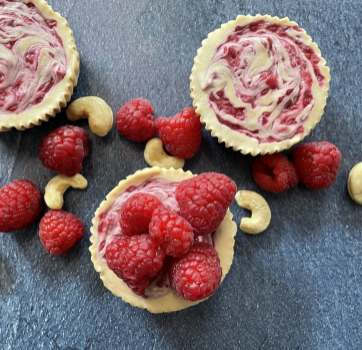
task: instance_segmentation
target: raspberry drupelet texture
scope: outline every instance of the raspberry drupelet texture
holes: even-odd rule
[[[124,136],[130,140],[138,142],[143,142],[148,140],[154,137],[157,131],[154,120],[153,109],[149,101],[145,99],[137,98],[128,102],[117,112],[116,117],[116,127],[118,131]]]
[[[254,179],[260,188],[267,191],[275,193],[279,193],[296,186],[299,181],[298,173],[293,163],[285,156],[281,154],[271,154],[271,155],[258,156],[252,165],[252,172]]]
[[[157,240],[153,237],[147,234],[141,234],[143,235],[129,236],[121,236],[114,239],[111,243],[107,245],[106,252],[106,258],[108,267],[120,278],[126,283],[133,292],[140,296],[144,296],[145,290],[155,278],[162,267],[166,255],[159,245]]]
[[[341,159],[341,154],[336,146],[328,142],[324,141],[325,142],[319,142],[303,143],[296,147],[293,153],[293,159],[301,181],[309,188],[313,190],[317,190],[329,188],[333,184],[336,179]]]
[[[193,244],[194,240],[193,230],[190,224],[186,220],[164,206],[161,206],[153,212],[152,219],[149,226],[149,233],[158,240],[160,245],[168,256],[179,257],[187,253]]]
[[[148,233],[149,229],[149,225],[151,220],[152,215],[155,209],[162,205],[161,201],[153,195],[145,193],[138,193],[128,198],[122,206],[121,211],[121,217],[119,221],[122,233],[129,236],[136,235],[144,233]]]
[[[231,204],[235,196],[237,189],[236,184],[229,178],[222,174],[210,172],[199,175],[181,182],[176,189],[175,193],[176,199],[180,207],[180,215],[190,223],[194,230],[194,235],[198,236],[208,234],[216,230],[224,218],[228,208]]]
[[[40,222],[39,231],[39,235],[42,243],[47,252],[53,255],[57,255],[66,253],[74,246],[82,240],[84,233],[84,227],[82,221],[76,216],[63,210],[51,210],[44,215]]]
[[[181,298],[191,301],[196,301],[204,299],[212,295],[221,283],[222,273],[222,269],[220,265],[220,260],[217,252],[210,244],[196,242],[189,252],[181,257],[173,261],[169,269],[169,279],[172,290]]]
[[[42,204],[40,192],[36,186],[30,181],[23,179],[18,179],[7,184],[0,189],[0,232],[4,232],[6,233],[26,227],[33,223],[40,214],[42,210]]]
[[[43,138],[39,150],[39,158],[45,167],[53,170],[58,173],[71,177],[75,175],[81,171],[83,159],[89,154],[89,138],[88,134],[84,129],[74,126],[68,126],[70,125],[57,128],[48,135]]]
[[[155,122],[160,139],[161,139],[166,150],[173,155],[179,158],[186,159],[193,157],[197,152],[199,150],[202,138],[202,126],[200,122],[200,117],[196,113],[194,109],[189,107],[183,109],[180,113],[171,118],[161,117],[157,118]]]

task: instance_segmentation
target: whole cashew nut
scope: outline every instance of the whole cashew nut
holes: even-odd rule
[[[45,193],[44,198],[47,205],[50,209],[57,210],[62,208],[64,202],[63,197],[64,193],[70,186],[79,189],[83,189],[87,187],[88,183],[86,179],[80,174],[76,174],[76,175],[72,177],[68,177],[64,175],[58,175],[51,179],[47,185],[45,189]]]
[[[271,212],[268,204],[264,198],[260,195],[255,192],[243,190],[236,193],[235,199],[239,206],[251,210],[252,214],[251,218],[242,218],[240,225],[241,230],[247,233],[252,234],[257,234],[263,232],[268,226],[270,222],[271,218]]]
[[[92,132],[97,135],[102,137],[107,135],[113,125],[113,113],[111,109],[107,103],[102,99],[98,97],[94,96],[90,96],[86,97],[80,98],[71,103],[68,107],[66,111],[67,118],[71,121],[76,121],[82,118],[88,118],[89,126]]]
[[[178,169],[184,167],[185,160],[167,155],[163,148],[163,144],[161,139],[155,138],[148,141],[146,145],[144,153],[144,157],[147,163],[151,166],[157,166],[165,168],[169,168],[173,167],[174,169]]]
[[[356,203],[362,205],[362,162],[360,163],[359,163],[353,167],[349,174],[348,183],[348,190],[351,197]]]

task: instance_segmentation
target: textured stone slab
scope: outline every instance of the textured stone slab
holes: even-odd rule
[[[362,349],[361,331],[362,257],[362,208],[349,199],[347,188],[348,171],[362,158],[361,145],[362,140],[360,67],[361,53],[361,1],[317,0],[313,1],[211,0],[200,1],[164,0],[113,1],[109,0],[51,0],[53,8],[67,18],[74,34],[81,58],[79,85],[73,98],[91,95],[102,97],[109,103],[115,113],[122,104],[136,96],[151,100],[157,116],[170,116],[192,103],[189,94],[189,76],[197,48],[208,33],[239,14],[266,14],[289,17],[306,30],[318,44],[331,70],[331,88],[324,116],[307,140],[329,140],[340,148],[343,158],[337,181],[329,191],[311,192],[301,185],[280,195],[264,193],[273,213],[272,222],[267,232],[257,236],[248,236],[239,231],[236,239],[234,263],[229,274],[215,295],[200,305],[174,314],[153,315],[126,305],[104,288],[90,261],[89,244],[89,230],[93,213],[103,198],[121,179],[147,165],[143,158],[144,144],[137,144],[120,137],[115,130],[102,140],[90,133],[91,153],[85,160],[83,173],[90,183],[86,191],[70,190],[65,194],[65,209],[79,216],[86,225],[85,240],[67,256],[51,257],[44,250],[37,235],[38,222],[28,229],[12,234],[0,234],[0,349],[236,349]],[[55,119],[32,130],[0,134],[0,186],[16,178],[25,177],[36,183],[43,190],[54,174],[43,167],[38,159],[38,145],[42,137],[67,121],[64,111]],[[185,168],[197,173],[214,170],[225,173],[236,181],[239,189],[258,190],[251,176],[251,158],[226,149],[204,131],[202,146],[197,156],[186,162]],[[237,222],[247,213],[234,203],[232,209]],[[86,120],[77,125],[89,129]]]

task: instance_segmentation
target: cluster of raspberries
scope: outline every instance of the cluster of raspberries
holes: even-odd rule
[[[82,170],[82,165],[83,159],[89,154],[89,138],[88,134],[84,129],[74,126],[64,126],[56,129],[48,135],[44,137],[39,148],[39,157],[45,167],[70,177],[75,175]],[[23,179],[18,179],[7,184],[0,189],[0,232],[9,232],[27,227],[33,223],[40,215],[42,211],[42,199],[39,189],[30,181]],[[50,210],[42,217],[39,227],[39,233],[40,239],[46,251],[53,255],[56,255],[65,253],[82,239],[84,234],[84,226],[80,219],[76,216],[63,210]]]
[[[275,193],[283,192],[289,188],[296,186],[299,180],[307,187],[313,190],[319,190],[329,188],[333,184],[336,179],[341,159],[341,153],[335,145],[325,142],[318,142],[304,143],[299,145],[294,149],[293,156],[293,163],[285,156],[281,154],[275,154],[260,156],[253,162],[252,171],[254,179],[261,189]]]
[[[136,294],[146,297],[145,290],[153,281],[163,281],[168,274],[171,289],[181,298],[192,301],[200,300],[209,297],[221,283],[222,271],[218,254],[214,247],[208,243],[197,242],[197,237],[213,233],[218,228],[234,198],[237,188],[235,183],[225,175],[216,173],[205,173],[180,182],[175,191],[175,197],[179,206],[179,215],[161,202],[156,196],[146,193],[137,193],[128,198],[121,207],[119,223],[120,234],[109,243],[106,248],[106,259],[108,267],[132,289]]]
[[[140,142],[144,142],[154,137],[157,132],[159,137],[162,141],[166,151],[176,157],[184,159],[188,159],[194,156],[200,148],[202,137],[202,126],[200,122],[200,117],[196,114],[194,109],[190,107],[184,108],[181,112],[170,118],[162,117],[155,118],[153,114],[153,109],[149,101],[144,99],[136,98],[126,103],[116,114],[116,128],[125,137],[133,141]]]

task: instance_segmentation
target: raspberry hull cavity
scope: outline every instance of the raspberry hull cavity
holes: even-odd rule
[[[58,21],[46,19],[35,5],[31,3],[26,4],[20,1],[13,1],[5,0],[0,2],[0,51],[1,55],[0,66],[0,116],[6,114],[19,114],[42,102],[46,94],[59,82],[63,79],[67,71],[67,59],[62,40],[57,32]]]
[[[209,35],[198,52],[191,77],[191,89],[195,107],[207,129],[212,131],[213,136],[217,136],[220,142],[224,141],[227,147],[232,147],[245,153],[272,153],[289,147],[303,138],[321,118],[329,86],[329,72],[317,46],[305,32],[287,18],[281,19],[258,15],[254,17],[248,16],[240,16]]]
[[[141,170],[121,181],[118,186],[109,193],[96,212],[93,221],[91,243],[92,261],[106,287],[115,295],[134,306],[145,308],[154,313],[177,311],[196,304],[206,298],[208,294],[202,294],[194,301],[187,300],[175,293],[171,287],[168,274],[170,264],[179,256],[184,257],[195,244],[203,244],[215,249],[220,259],[221,281],[230,269],[233,258],[234,237],[236,233],[236,225],[232,220],[232,214],[228,211],[219,226],[211,233],[203,236],[193,237],[193,230],[190,224],[180,216],[180,208],[175,196],[177,186],[183,181],[195,177],[192,173],[179,170],[154,167]],[[127,206],[143,208],[147,207],[147,214],[143,219],[148,222],[150,212],[152,215],[148,232],[129,236],[123,230],[120,219],[124,205],[128,201]],[[121,260],[116,255],[121,253],[124,243],[136,247],[140,254],[127,255],[130,261],[137,260],[139,265],[145,267],[146,275],[141,271],[124,270]],[[158,245],[165,256],[160,253],[153,264],[148,258],[144,259],[144,253],[147,245]],[[163,205],[157,206],[154,198],[158,199]],[[158,262],[158,258],[164,259],[162,266]],[[142,195],[142,200],[134,196],[138,194]],[[138,232],[145,231],[142,227]],[[131,220],[133,228],[135,222]],[[145,241],[139,244],[139,240]]]

